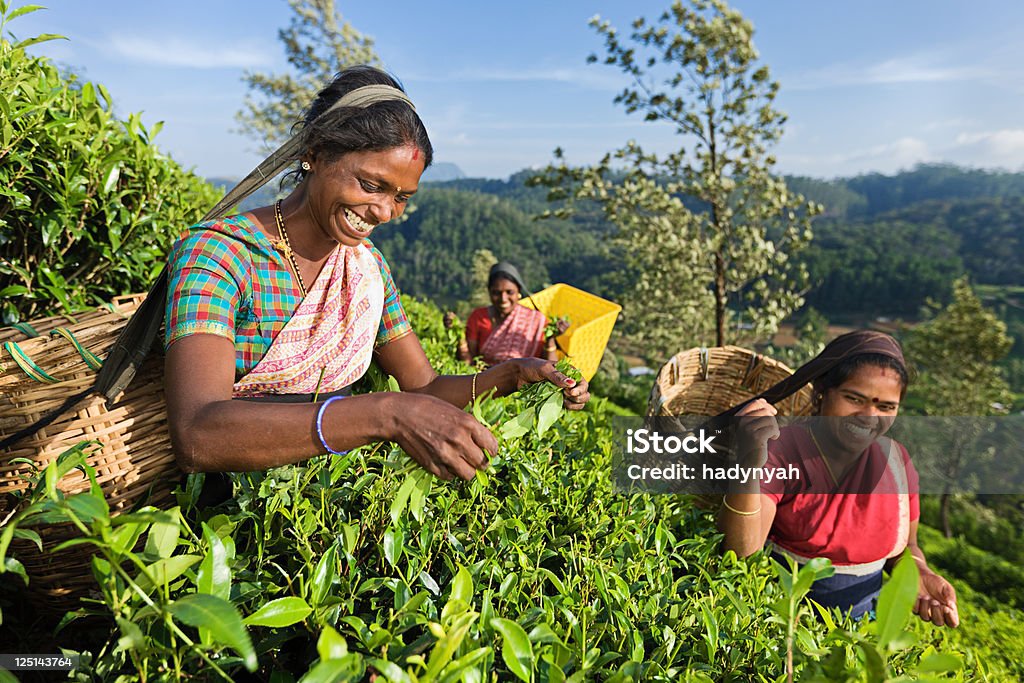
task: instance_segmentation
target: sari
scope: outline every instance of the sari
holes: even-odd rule
[[[539,311],[520,305],[515,305],[510,313],[497,328],[492,330],[479,347],[479,352],[489,366],[511,359],[537,356],[544,343],[544,329],[547,324],[547,318]]]

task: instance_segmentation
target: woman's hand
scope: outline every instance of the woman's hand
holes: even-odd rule
[[[756,399],[739,410],[736,415],[740,417],[737,438],[737,460],[740,465],[748,467],[762,467],[768,459],[767,443],[769,439],[777,439],[781,433],[776,419],[777,409],[772,405],[763,399]]]
[[[518,390],[526,385],[541,381],[547,381],[563,389],[564,398],[563,405],[567,410],[581,410],[590,399],[589,386],[585,378],[577,381],[556,370],[554,361],[535,358],[524,358],[508,361],[516,366],[516,386]]]
[[[440,399],[420,394],[401,394],[396,396],[394,416],[396,432],[391,437],[399,446],[425,469],[441,479],[448,480],[457,477],[466,480],[473,478],[476,471],[487,467],[490,454],[497,453],[498,443],[489,430],[470,415]]]
[[[929,621],[939,626],[945,626],[958,627],[959,621],[955,589],[947,580],[926,567],[922,567],[917,601],[914,606],[913,611],[925,621]]]

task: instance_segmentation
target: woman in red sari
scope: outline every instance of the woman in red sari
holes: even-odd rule
[[[765,547],[784,564],[788,559],[802,564],[815,557],[829,558],[836,574],[813,584],[809,597],[827,607],[836,607],[856,618],[872,613],[882,584],[882,572],[909,549],[921,573],[915,611],[923,620],[954,627],[960,624],[954,587],[930,568],[917,540],[919,513],[917,474],[905,447],[885,435],[896,418],[909,380],[901,348],[894,338],[878,332],[858,331],[837,337],[818,356],[795,372],[813,382],[815,418],[778,429],[775,407],[760,397],[735,413],[746,418],[741,424],[749,438],[740,449],[742,466],[784,468],[792,464],[802,472],[798,482],[730,482],[717,521],[724,535],[723,548],[745,557]]]
[[[519,304],[526,286],[517,269],[509,263],[504,262],[492,265],[488,280],[488,293],[493,305],[474,309],[467,321],[465,338],[460,341],[457,352],[458,359],[471,364],[475,358],[482,357],[486,365],[491,366],[511,359],[537,357],[553,361],[558,360],[555,336],[545,337],[545,330],[548,321],[541,312]],[[454,320],[454,314],[446,314],[445,323],[449,328]],[[559,334],[566,328],[560,326]]]
[[[439,376],[433,369],[406,317],[387,263],[368,238],[375,229],[402,214],[433,154],[430,141],[412,103],[396,80],[378,69],[364,66],[345,69],[318,94],[305,118],[294,173],[298,181],[294,190],[277,204],[191,227],[176,243],[170,258],[166,326],[165,386],[172,445],[181,468],[188,472],[249,471],[292,463],[320,454],[341,452],[375,441],[395,441],[429,472],[444,479],[472,477],[498,448],[490,431],[461,409],[476,397],[492,388],[502,396],[533,382],[550,381],[564,390],[566,408],[580,409],[589,398],[586,382],[576,382],[556,371],[553,363],[538,359],[513,360],[469,376]],[[402,391],[345,397],[351,384],[366,372],[371,359],[398,381]]]

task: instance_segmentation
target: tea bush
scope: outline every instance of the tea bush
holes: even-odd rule
[[[146,508],[111,519],[99,491],[65,498],[53,485],[63,473],[80,464],[80,452],[72,452],[40,476],[33,504],[7,525],[0,540],[0,553],[14,536],[32,537],[31,518],[73,521],[99,553],[91,565],[102,597],[67,617],[56,644],[82,654],[78,680],[248,680],[301,681],[361,680],[371,672],[388,681],[785,680],[788,659],[797,675],[808,680],[884,680],[903,673],[950,669],[961,680],[1000,678],[972,655],[950,657],[949,634],[916,620],[905,634],[916,579],[905,572],[888,583],[890,607],[880,610],[882,627],[818,613],[800,599],[816,574],[829,571],[826,563],[809,565],[797,575],[759,556],[747,561],[719,553],[720,536],[710,515],[683,497],[614,494],[609,473],[613,442],[610,414],[603,399],[595,399],[586,411],[536,422],[543,395],[532,404],[523,395],[497,400],[482,397],[473,412],[505,437],[487,473],[468,483],[435,481],[390,443],[363,447],[340,457],[317,456],[304,464],[233,475],[234,497],[214,508],[195,508],[202,477],[194,474],[168,510]],[[415,329],[440,334],[440,312],[428,304],[411,303]],[[450,355],[448,340],[434,337],[426,347]],[[367,380],[368,389],[386,390],[388,379],[378,374]],[[7,557],[7,577],[18,571],[16,558]]]
[[[8,11],[7,2],[0,2],[0,294],[3,324],[60,312],[71,312],[102,303],[121,293],[144,291],[161,268],[173,238],[200,217],[220,197],[211,185],[181,167],[151,144],[161,125],[144,128],[137,113],[122,122],[114,116],[111,96],[103,86],[62,74],[49,58],[28,56],[24,48],[49,36],[17,41],[2,33],[6,22],[30,7]]]

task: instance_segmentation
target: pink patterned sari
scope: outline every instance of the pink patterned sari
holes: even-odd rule
[[[515,305],[512,311],[498,327],[493,330],[480,346],[479,351],[487,364],[491,365],[515,358],[532,357],[537,356],[544,342],[544,329],[548,321],[542,312],[519,305]]]
[[[364,374],[370,363],[384,302],[384,288],[380,267],[369,249],[339,247],[331,254],[313,285],[283,329],[277,335],[266,354],[251,371],[234,384],[233,397],[238,398],[282,394],[325,394],[345,388]]]

